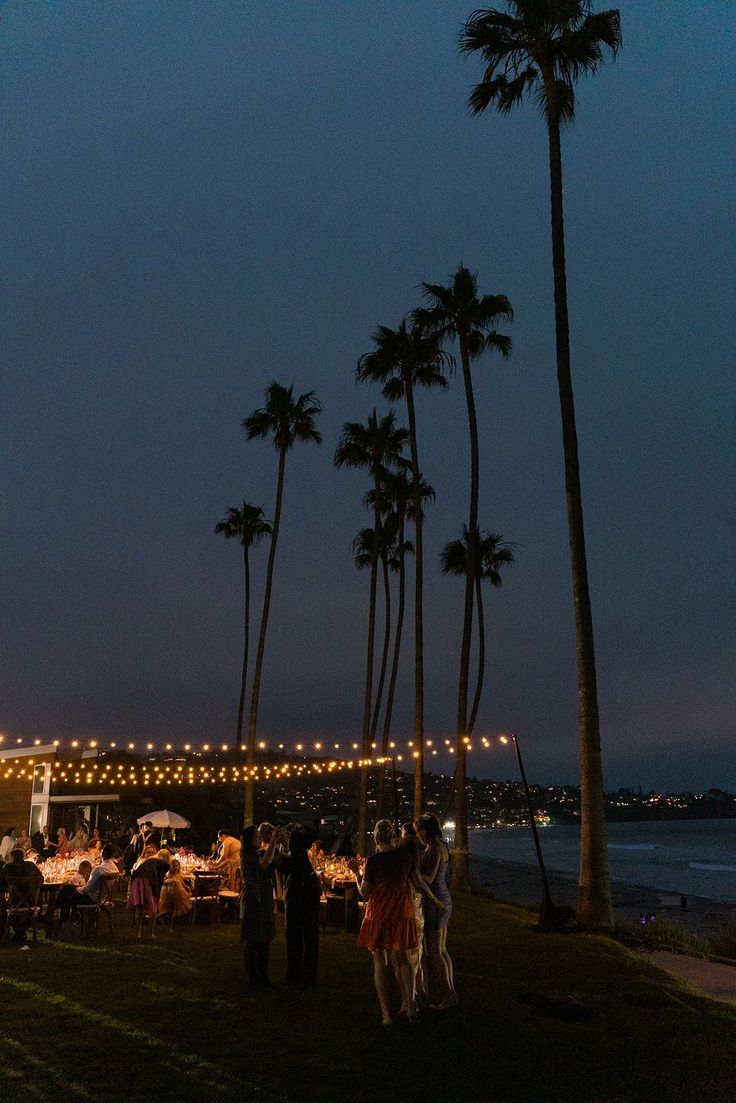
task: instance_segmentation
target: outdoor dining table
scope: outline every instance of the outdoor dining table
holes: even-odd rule
[[[357,887],[354,878],[344,878],[340,877],[329,880],[325,886],[326,898],[335,897],[341,897],[343,901],[342,918],[344,929],[349,932],[357,930],[360,925],[360,917]]]

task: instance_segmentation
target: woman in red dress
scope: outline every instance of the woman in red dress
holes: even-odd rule
[[[399,980],[403,1006],[411,1023],[415,1017],[415,1000],[413,972],[408,953],[418,946],[414,907],[410,892],[410,883],[441,908],[441,904],[419,875],[414,850],[405,846],[397,849],[393,824],[388,820],[379,820],[374,831],[376,853],[367,859],[363,876],[358,873],[357,862],[351,865],[355,872],[358,890],[367,904],[357,944],[365,947],[373,954],[375,984],[382,1015],[382,1025],[391,1025],[392,1021],[389,1005],[390,976],[393,971]]]

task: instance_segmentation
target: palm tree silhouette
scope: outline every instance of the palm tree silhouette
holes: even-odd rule
[[[363,549],[363,555],[369,555],[371,572],[369,616],[362,732],[362,759],[369,759],[371,751],[371,722],[373,702],[373,679],[378,561],[381,540],[382,518],[381,482],[384,472],[399,462],[407,437],[406,429],[396,426],[396,414],[392,411],[380,418],[374,408],[366,423],[350,422],[344,424],[334,458],[335,467],[367,468],[373,483],[374,526],[373,536],[370,546]],[[366,854],[367,790],[368,771],[365,765],[360,772],[360,790],[358,816],[358,849],[362,854]]]
[[[415,522],[415,705],[413,748],[415,784],[414,789],[414,811],[417,816],[423,811],[424,737],[423,592],[423,536],[421,493],[421,476],[418,454],[414,391],[417,386],[428,388],[444,387],[448,384],[442,370],[452,359],[441,348],[441,340],[436,335],[424,335],[415,327],[409,328],[404,319],[396,330],[380,325],[373,334],[374,350],[360,358],[356,373],[358,381],[380,383],[384,397],[391,403],[405,399],[408,419],[412,474],[412,488]]]
[[[278,453],[278,471],[272,535],[269,551],[260,628],[251,695],[246,758],[248,769],[245,798],[244,819],[246,825],[253,822],[255,789],[252,773],[255,754],[260,688],[273,580],[275,556],[279,532],[282,506],[286,457],[295,444],[308,442],[321,443],[322,435],[315,427],[315,419],[323,408],[311,390],[294,399],[293,386],[287,387],[273,380],[265,390],[265,406],[254,411],[241,422],[247,440],[270,438]]]
[[[485,622],[481,582],[486,579],[494,588],[500,588],[503,583],[501,569],[515,562],[514,543],[504,541],[502,534],[476,530],[476,549],[473,565],[475,597],[478,613],[478,669],[473,701],[467,724],[467,736],[472,735],[477,717],[482,692],[485,670]],[[462,537],[447,544],[441,554],[442,574],[467,577],[470,569],[471,556],[468,527],[463,525]],[[464,792],[465,778],[459,780],[459,793]],[[467,832],[467,805],[463,800],[465,824]],[[458,820],[456,811],[456,831]]]
[[[236,749],[240,750],[242,743],[243,716],[247,677],[249,645],[250,593],[250,578],[249,551],[254,544],[258,544],[263,537],[272,535],[272,526],[265,518],[263,508],[247,503],[243,499],[242,508],[230,507],[227,516],[215,526],[215,534],[221,534],[227,539],[237,539],[243,548],[244,568],[244,639],[241,684],[236,727]]]
[[[511,304],[505,295],[484,295],[478,298],[477,277],[461,264],[447,286],[425,283],[421,285],[429,306],[416,309],[412,315],[413,321],[422,331],[436,334],[443,340],[458,340],[468,419],[470,446],[470,481],[469,520],[466,531],[476,532],[478,527],[479,471],[479,442],[471,363],[481,357],[485,351],[495,350],[505,357],[510,354],[511,338],[496,332],[495,325],[499,319],[509,320],[514,316]],[[456,796],[464,801],[466,790],[468,718],[469,676],[472,633],[474,592],[476,577],[475,542],[471,541],[467,551],[468,558],[466,579],[458,686],[455,786]],[[455,888],[466,887],[469,883],[469,864],[467,845],[467,817],[466,811],[459,821],[456,815],[456,853],[453,868],[453,880]]]
[[[549,157],[557,374],[562,423],[566,496],[576,634],[580,766],[581,776],[581,843],[577,920],[586,927],[608,929],[613,925],[606,844],[603,785],[594,641],[587,569],[577,436],[570,359],[562,189],[561,126],[573,122],[575,111],[575,82],[584,74],[594,74],[603,62],[605,49],[615,56],[621,44],[620,13],[613,9],[595,13],[587,0],[507,0],[506,11],[486,10],[473,12],[461,35],[460,48],[466,54],[479,53],[485,65],[482,80],[472,90],[468,104],[475,115],[492,105],[504,115],[531,94],[543,112],[547,128]]]

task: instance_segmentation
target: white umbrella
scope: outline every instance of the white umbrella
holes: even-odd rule
[[[148,813],[136,820],[140,826],[149,821],[154,827],[161,828],[182,829],[191,827],[190,822],[177,813],[166,810],[162,810]]]

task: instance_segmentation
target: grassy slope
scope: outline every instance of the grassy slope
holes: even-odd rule
[[[95,1101],[142,1103],[217,1098],[220,1103],[279,1100],[339,1103],[369,1099],[374,1103],[441,1103],[487,1101],[498,1103],[647,1103],[651,1101],[717,1103],[736,1101],[736,1013],[694,995],[614,943],[590,937],[536,935],[527,913],[475,897],[457,901],[449,936],[462,1003],[458,1010],[431,1017],[414,1029],[380,1029],[369,954],[356,948],[354,936],[330,933],[321,937],[321,987],[301,993],[279,984],[266,994],[252,995],[244,990],[237,927],[183,929],[137,945],[121,907],[116,912],[116,936],[82,944],[40,943],[28,953],[5,947],[0,956],[0,1099]],[[539,1012],[540,996],[572,995],[591,1012],[588,1021],[570,1023]],[[284,974],[284,940],[276,939],[272,973],[275,981]]]

